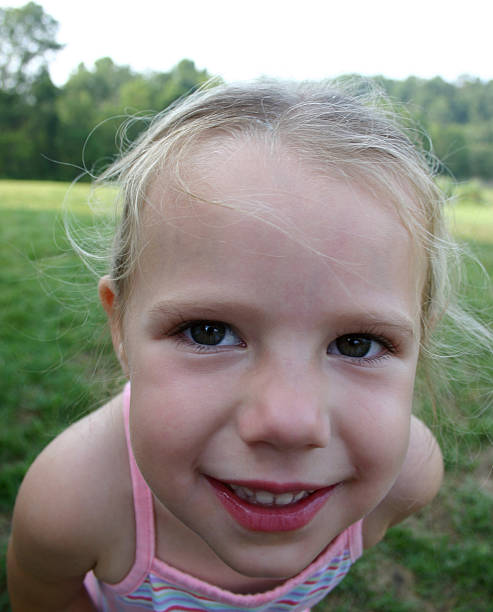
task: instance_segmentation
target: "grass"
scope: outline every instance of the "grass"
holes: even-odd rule
[[[82,294],[88,291],[96,298],[95,280],[69,250],[60,218],[60,206],[68,188],[66,184],[0,181],[0,211],[2,218],[0,229],[0,326],[2,340],[0,344],[0,370],[2,374],[0,393],[0,525],[1,550],[0,611],[5,612],[9,609],[6,596],[3,552],[7,541],[11,510],[19,484],[28,466],[46,444],[63,428],[100,402],[100,388],[105,388],[104,378],[113,362],[104,330],[104,318],[99,308],[90,308]],[[88,197],[88,186],[75,187],[73,201],[76,208]],[[102,364],[95,376],[96,361]],[[80,216],[81,222],[89,222],[84,216]]]
[[[0,545],[4,551],[8,536],[11,511],[17,490],[25,471],[37,454],[60,430],[100,403],[102,397],[111,393],[116,364],[111,352],[101,310],[95,306],[96,290],[95,279],[70,251],[61,222],[60,207],[68,188],[67,184],[0,181],[0,207],[2,218],[0,229],[0,326],[2,338],[0,345],[0,366],[2,373],[0,392]],[[477,391],[462,385],[455,390],[457,403],[462,409],[462,415],[451,428],[441,421],[435,424],[445,450],[447,470],[444,486],[432,505],[390,531],[385,540],[362,558],[339,587],[319,606],[317,610],[413,612],[444,611],[479,612],[493,609],[493,486],[491,477],[492,463],[493,415],[489,412],[479,413]],[[456,233],[467,241],[493,277],[493,205],[488,204],[493,190],[482,192],[480,205],[471,199],[472,188],[467,199],[453,206]],[[84,205],[90,193],[88,185],[78,185],[70,191],[70,203],[82,227],[91,222]],[[492,296],[479,282],[478,270],[472,272],[473,286],[469,298],[475,307],[491,314]],[[3,564],[0,588],[0,612],[9,611]],[[493,356],[485,355],[483,366],[492,367]],[[92,303],[86,300],[87,293],[93,296]]]

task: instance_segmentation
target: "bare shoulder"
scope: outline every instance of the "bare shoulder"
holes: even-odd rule
[[[395,483],[387,495],[373,511],[365,518],[363,529],[365,549],[371,547],[383,538],[387,529],[400,522],[426,505],[435,497],[441,485],[443,477],[443,462],[441,450],[434,436],[425,424],[418,417],[411,416],[411,422],[410,439],[407,454],[401,471]]]
[[[89,570],[105,562],[105,554],[119,520],[119,508],[128,509],[131,499],[125,439],[120,395],[106,405],[75,423],[51,442],[38,457],[28,471],[19,492],[14,512],[11,545],[12,553],[24,571],[48,580],[66,577],[82,576]]]

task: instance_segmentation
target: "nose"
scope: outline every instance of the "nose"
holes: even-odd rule
[[[330,418],[327,394],[327,382],[323,372],[312,372],[308,366],[304,366],[272,364],[252,374],[246,383],[246,391],[243,402],[239,409],[237,421],[240,436],[247,444],[264,443],[280,449],[323,448],[328,445],[330,437]]]

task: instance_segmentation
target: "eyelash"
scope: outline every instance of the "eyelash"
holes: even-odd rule
[[[247,345],[233,327],[225,323],[218,321],[198,319],[200,320],[184,321],[176,328],[171,332],[165,335],[174,339],[177,344],[184,346],[196,353],[215,353],[222,352],[231,348],[246,348]],[[379,362],[390,357],[398,352],[398,346],[388,338],[377,333],[373,330],[366,329],[359,332],[348,332],[337,334],[334,340],[329,343],[327,350],[328,355],[335,354],[328,352],[329,347],[342,339],[365,339],[379,343],[382,347],[384,353],[369,357],[364,356],[360,357],[354,357],[340,353],[336,353],[336,355],[351,363],[362,366],[366,366],[375,365]],[[205,324],[225,327],[227,334],[234,334],[239,340],[237,344],[215,345],[201,344],[192,340],[184,334],[195,325],[205,325]]]

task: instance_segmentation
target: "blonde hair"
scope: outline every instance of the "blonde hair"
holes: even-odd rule
[[[398,115],[379,92],[360,81],[356,83],[301,83],[263,80],[244,84],[207,84],[201,89],[154,117],[149,127],[129,148],[127,152],[100,177],[100,182],[119,185],[119,221],[113,244],[110,274],[115,286],[118,301],[124,310],[134,267],[138,259],[138,240],[140,218],[150,184],[165,169],[168,177],[187,190],[180,177],[190,155],[199,143],[214,138],[259,137],[287,148],[318,171],[355,180],[385,197],[392,202],[416,245],[425,256],[427,263],[427,274],[422,296],[421,323],[422,358],[440,366],[439,356],[450,352],[439,336],[432,337],[437,324],[445,318],[457,329],[467,331],[470,340],[492,348],[492,332],[456,304],[454,288],[460,275],[462,251],[447,233],[444,215],[445,198],[433,178],[437,165],[432,155],[420,152],[418,141],[424,137],[418,130],[406,127],[402,114]]]

